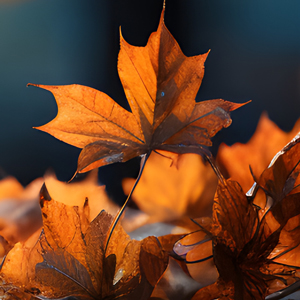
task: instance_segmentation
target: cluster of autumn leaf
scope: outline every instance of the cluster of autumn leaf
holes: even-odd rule
[[[15,193],[0,195],[1,200],[11,198],[16,200],[0,202],[0,211],[7,210],[0,219],[0,254],[3,258],[0,273],[0,299],[162,299],[280,299],[299,290],[300,270],[300,123],[288,134],[284,133],[263,114],[255,134],[247,144],[222,145],[215,160],[206,147],[211,145],[210,139],[221,129],[230,125],[231,121],[229,113],[243,105],[217,99],[196,103],[195,98],[203,77],[206,54],[192,57],[184,56],[177,43],[164,25],[163,11],[157,32],[152,33],[146,47],[133,47],[122,38],[118,66],[119,75],[132,111],[124,109],[105,94],[88,87],[78,85],[62,86],[39,86],[54,93],[58,106],[58,115],[54,120],[38,128],[65,142],[83,149],[79,156],[77,172],[92,171],[83,182],[60,183],[51,173],[24,189],[11,177],[0,181],[0,191],[6,191],[5,186],[13,185]],[[97,184],[97,168],[111,163],[129,160],[136,156],[142,156],[141,170],[137,179],[126,179],[123,183],[124,192],[130,196],[121,209],[107,198],[104,187]],[[125,207],[131,198],[139,209]],[[39,197],[33,193],[40,189]]]

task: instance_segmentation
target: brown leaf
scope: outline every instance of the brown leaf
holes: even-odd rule
[[[270,165],[262,174],[255,185],[254,192],[255,196],[254,201],[258,197],[259,203],[263,204],[260,218],[265,217],[266,212],[270,212],[271,216],[268,221],[270,227],[275,228],[281,228],[278,244],[270,254],[269,258],[278,263],[298,267],[300,268],[299,254],[300,252],[300,179],[300,135],[298,134],[295,138],[276,155]],[[259,193],[262,189],[263,193]]]
[[[239,184],[234,181],[226,181],[222,182],[219,182],[215,199],[213,210],[213,220],[212,231],[214,236],[222,236],[221,238],[226,242],[226,246],[233,251],[241,252],[243,248],[253,237],[257,225],[257,213],[255,208],[251,205],[242,191]]]
[[[288,218],[300,214],[293,211],[288,214],[283,213],[284,217],[279,214],[277,205],[284,209],[284,199],[293,206],[294,198],[278,198],[278,205],[274,204],[263,216],[259,211],[257,206],[253,205],[253,198],[255,194],[247,198],[237,182],[221,180],[219,183],[215,199],[213,214],[213,222],[211,232],[213,236],[213,252],[215,264],[219,273],[219,280],[214,284],[198,291],[193,299],[214,299],[218,293],[221,300],[225,291],[227,299],[264,299],[269,294],[274,291],[274,282],[281,281],[285,287],[299,279],[299,275],[296,274],[297,267],[292,264],[281,264],[275,260],[276,254],[280,257],[280,237],[284,227],[287,223]],[[288,157],[285,158],[289,161]]]
[[[292,139],[297,134],[300,129],[300,120],[298,120],[291,131],[287,133],[283,131],[274,123],[269,118],[265,112],[261,116],[255,132],[251,139],[246,144],[236,143],[234,145],[230,146],[223,144],[219,147],[217,158],[217,162],[223,174],[238,182],[246,193],[251,187],[253,183],[253,177],[249,169],[250,165],[255,176],[258,178],[262,172],[266,169],[274,155]]]
[[[222,281],[234,285],[233,294],[230,299],[264,299],[266,292],[266,284],[263,277],[259,270],[264,262],[259,258],[264,255],[263,251],[254,251],[253,247],[260,246],[255,243],[266,241],[260,239],[262,234],[259,232],[258,217],[255,207],[249,202],[238,183],[233,181],[225,181],[219,183],[216,195],[214,209],[214,220],[212,234],[216,237],[214,240],[214,260]],[[255,285],[254,290],[251,284]]]
[[[130,112],[121,107],[106,94],[88,87],[79,85],[55,86],[35,85],[52,92],[56,99],[58,107],[58,113],[55,119],[47,124],[36,128],[48,133],[65,142],[83,149],[79,156],[77,172],[82,172],[115,162],[126,161],[136,156],[144,154],[154,149],[158,149],[181,153],[203,153],[202,146],[211,146],[211,139],[222,127],[227,127],[232,123],[228,113],[245,104],[237,104],[218,99],[196,103],[195,98],[204,74],[204,64],[207,54],[190,57],[186,57],[182,52],[179,46],[164,24],[163,11],[157,31],[152,33],[145,47],[136,47],[127,43],[121,35],[120,40],[121,47],[118,60],[118,72],[132,112]]]
[[[265,170],[257,181],[257,188],[261,188],[265,193],[267,198],[268,204],[271,208],[273,215],[280,225],[284,226],[290,218],[294,217],[300,213],[300,179],[299,175],[300,171],[300,137],[294,142],[293,142],[286,147],[270,167]]]
[[[0,276],[13,285],[20,288],[24,287],[29,291],[38,291],[39,295],[50,298],[58,298],[70,296],[78,297],[78,299],[133,299],[148,299],[155,285],[167,267],[168,255],[162,248],[158,240],[152,236],[140,241],[131,240],[120,225],[116,226],[105,254],[105,245],[107,234],[113,220],[112,216],[103,211],[90,223],[89,219],[90,211],[87,200],[83,207],[69,206],[53,200],[44,186],[41,193],[41,203],[44,228],[38,240],[34,239],[23,244],[18,243],[9,253],[1,271]]]

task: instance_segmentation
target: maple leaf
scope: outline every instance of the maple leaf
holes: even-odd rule
[[[145,47],[136,47],[127,43],[121,35],[120,42],[121,47],[118,59],[118,72],[132,112],[125,110],[107,95],[89,87],[79,85],[51,86],[30,84],[49,90],[55,97],[58,107],[58,113],[55,119],[37,129],[47,132],[57,138],[76,147],[83,148],[79,156],[77,171],[84,172],[94,168],[116,162],[125,161],[155,149],[165,150],[180,153],[186,153],[193,152],[203,154],[202,146],[211,146],[210,138],[224,127],[228,127],[231,123],[229,112],[234,110],[245,104],[238,104],[218,99],[196,103],[195,98],[201,83],[204,73],[204,64],[207,54],[190,57],[186,57],[182,52],[179,46],[164,24],[164,11],[163,9],[157,31],[152,33]]]
[[[108,231],[113,220],[112,216],[103,211],[90,223],[88,200],[83,207],[71,207],[52,199],[44,186],[41,193],[41,202],[43,221],[43,230],[37,242],[33,237],[26,243],[18,243],[9,253],[3,265],[0,275],[6,282],[18,288],[24,288],[35,295],[50,298],[58,298],[70,296],[80,299],[113,299],[117,298],[126,299],[148,299],[155,285],[167,267],[168,259],[168,253],[164,251],[158,239],[154,237],[148,237],[141,241],[131,240],[119,224],[115,228],[110,243],[105,252],[105,241]]]

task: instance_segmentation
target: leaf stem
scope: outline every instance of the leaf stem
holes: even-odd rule
[[[211,153],[208,154],[204,152],[203,154],[206,160],[208,161],[212,168],[215,173],[220,181],[224,184],[225,179],[224,178],[222,174],[216,164],[213,157],[212,157]]]
[[[139,173],[134,184],[123,205],[115,217],[109,229],[109,233],[106,238],[105,246],[104,251],[104,258],[108,247],[108,245],[114,230],[128,203],[140,179],[144,169],[146,162],[149,157],[151,153],[151,149],[147,154],[143,155],[143,156],[141,160]]]

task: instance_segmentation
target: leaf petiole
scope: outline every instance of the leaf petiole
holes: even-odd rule
[[[134,184],[123,205],[115,217],[109,229],[109,233],[106,238],[104,252],[104,258],[108,247],[108,245],[114,230],[128,203],[140,179],[144,169],[146,162],[149,157],[151,153],[151,149],[148,153],[143,155],[141,160],[139,173]]]

